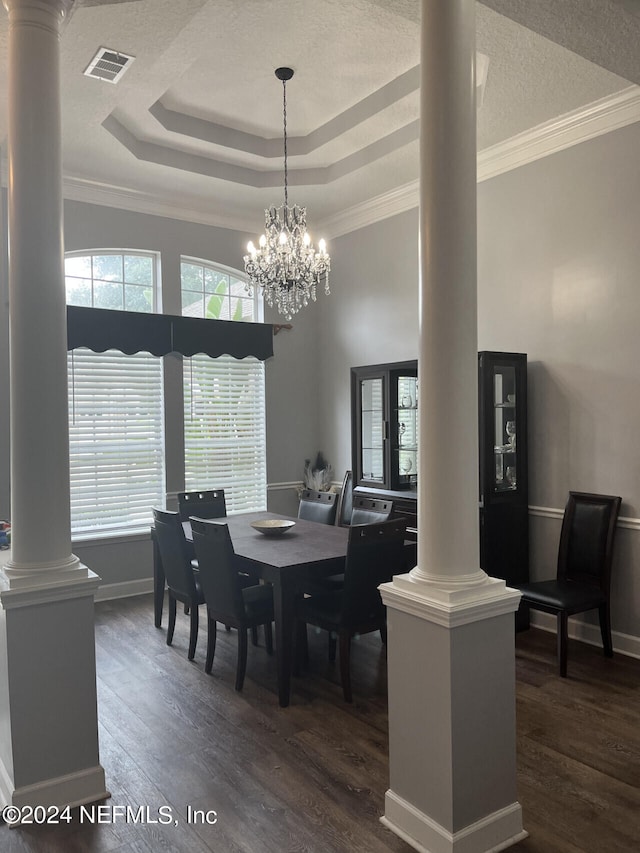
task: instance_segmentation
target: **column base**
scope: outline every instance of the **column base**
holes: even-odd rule
[[[516,802],[452,834],[414,806],[389,789],[385,796],[385,814],[380,820],[388,828],[421,853],[497,853],[510,847],[526,838],[528,834],[522,827],[522,819],[521,806]]]
[[[99,758],[96,683],[94,614],[94,597],[100,578],[80,563],[79,569],[68,573],[36,572],[27,577],[10,579],[0,570],[0,715],[2,734],[0,741],[0,800],[3,805],[65,807],[101,800],[109,796]]]
[[[515,718],[515,645],[514,614],[521,596],[500,580],[489,578],[479,584],[439,587],[406,574],[379,588],[387,610],[387,632],[390,781],[382,823],[423,853],[487,853],[505,849],[526,837],[516,791]]]

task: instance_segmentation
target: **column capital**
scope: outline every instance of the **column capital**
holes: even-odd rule
[[[35,23],[43,23],[48,18],[53,17],[61,21],[68,17],[76,0],[2,0],[4,6],[10,16],[15,15],[19,15],[24,19],[30,19]]]

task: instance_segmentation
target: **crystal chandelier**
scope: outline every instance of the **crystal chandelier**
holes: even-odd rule
[[[248,287],[261,286],[267,305],[275,308],[288,320],[311,300],[316,301],[317,286],[324,280],[324,293],[329,294],[329,280],[330,260],[324,239],[319,240],[317,252],[314,247],[306,228],[306,208],[288,205],[287,136],[286,82],[292,78],[294,71],[289,68],[284,67],[275,69],[275,75],[283,83],[284,167],[284,206],[265,209],[265,234],[261,235],[257,249],[251,241],[247,246],[248,254],[244,256],[245,270],[249,278]]]

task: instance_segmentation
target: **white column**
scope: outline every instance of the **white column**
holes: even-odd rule
[[[60,27],[72,0],[3,0],[9,14],[9,185],[8,190],[10,349],[12,550],[1,554],[0,585],[0,805],[67,806],[106,798],[104,770],[99,765],[93,601],[99,579],[71,553],[65,302],[63,267],[61,146],[59,74]]]
[[[420,238],[420,347],[419,351],[420,447],[418,487],[418,566],[380,589],[388,611],[390,779],[382,822],[419,850],[434,853],[486,853],[504,849],[525,837],[515,785],[515,695],[514,616],[521,595],[479,569],[478,476],[476,205],[475,0],[422,0]]]
[[[9,13],[8,103],[9,122],[8,145],[9,171],[8,191],[11,394],[12,555],[6,570],[8,577],[35,572],[79,568],[78,559],[72,554],[70,533],[66,337],[66,313],[63,268],[61,137],[60,118],[59,67],[60,24],[72,4],[66,0],[4,0]]]

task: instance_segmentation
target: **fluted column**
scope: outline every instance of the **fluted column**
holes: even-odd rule
[[[504,849],[526,837],[516,793],[514,615],[521,595],[479,569],[476,242],[475,0],[422,0],[421,49],[420,242],[420,332],[419,355],[420,443],[418,474],[418,566],[379,588],[388,614],[388,682],[390,783],[385,799],[384,824],[422,853],[486,853]]]
[[[79,562],[72,553],[70,530],[69,459],[66,346],[66,315],[63,265],[61,140],[59,52],[60,26],[72,4],[71,0],[3,0],[9,14],[8,97],[9,120],[8,149],[9,286],[10,294],[12,553],[5,570],[9,578],[36,572],[79,568]]]

